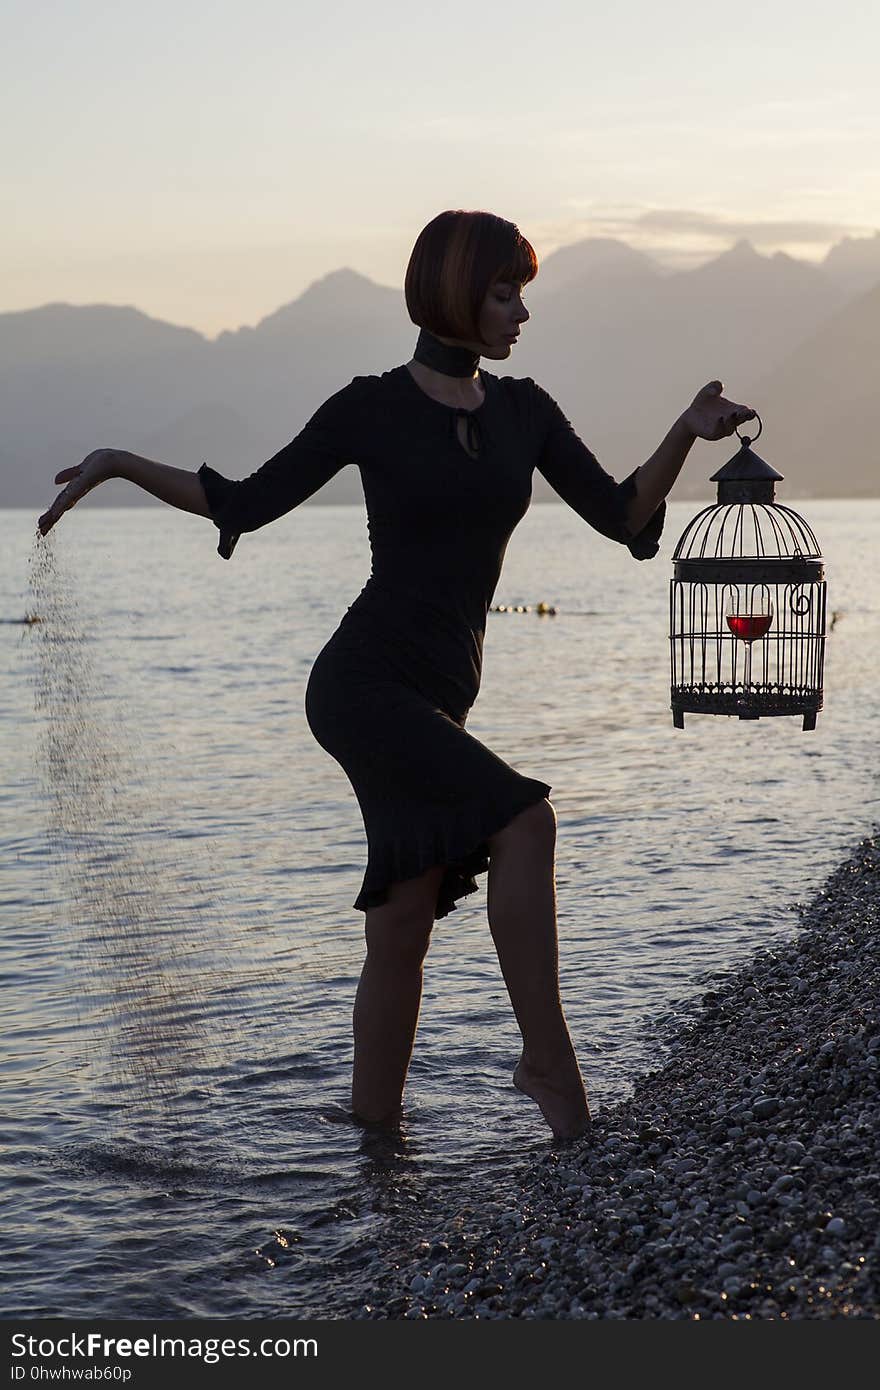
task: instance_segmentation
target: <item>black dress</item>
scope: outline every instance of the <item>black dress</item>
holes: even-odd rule
[[[474,876],[488,868],[487,839],[527,807],[548,795],[549,784],[520,775],[465,730],[465,720],[479,690],[485,625],[509,537],[529,506],[534,467],[587,522],[641,559],[656,555],[665,512],[664,503],[636,538],[626,530],[625,508],[635,489],[634,474],[618,485],[600,466],[549,395],[530,379],[500,378],[482,371],[485,401],[471,413],[441,404],[422,391],[405,365],[378,376],[358,377],[324,403],[296,438],[250,477],[234,483],[205,465],[199,470],[213,520],[221,532],[218,550],[228,560],[241,533],[254,530],[295,508],[350,462],[361,470],[373,564],[369,580],[314,663],[306,690],[306,716],[315,738],[345,769],[359,801],[368,840],[368,864],[355,907],[363,911],[386,901],[391,884],[445,865],[435,916],[442,917],[477,886]]]

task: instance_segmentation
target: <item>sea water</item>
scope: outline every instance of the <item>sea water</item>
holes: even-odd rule
[[[549,1148],[539,1112],[509,1085],[519,1041],[485,921],[485,886],[435,927],[401,1141],[385,1152],[349,1119],[352,1002],[363,955],[363,916],[352,909],[366,862],[363,826],[346,777],[310,736],[302,706],[309,666],[367,577],[369,556],[362,508],[312,505],[242,541],[228,564],[215,555],[216,531],[202,520],[159,508],[103,509],[86,502],[40,542],[29,512],[0,512],[0,696],[2,909],[4,1183],[11,1212],[0,1240],[1,1301],[5,1316],[234,1317],[328,1316],[351,1294],[376,1242],[405,1245],[423,1196],[448,1193],[450,1203],[487,1176],[501,1194],[514,1166]],[[662,1060],[663,1030],[725,969],[798,928],[795,907],[878,817],[876,742],[880,645],[880,500],[797,503],[824,545],[829,587],[826,706],[813,733],[786,719],[753,722],[693,716],[676,732],[668,707],[668,586],[672,545],[694,507],[673,503],[660,557],[638,564],[560,505],[534,506],[511,540],[496,603],[558,610],[490,614],[483,687],[467,727],[524,774],[550,782],[559,821],[558,890],[562,997],[595,1109],[625,1094],[635,1073]]]

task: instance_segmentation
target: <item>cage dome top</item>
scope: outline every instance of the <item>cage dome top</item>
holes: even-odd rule
[[[784,476],[750,448],[753,439],[740,435],[741,447],[710,479],[718,484],[718,500],[694,517],[680,538],[674,553],[678,578],[719,582],[728,576],[728,570],[716,572],[711,562],[747,561],[749,578],[759,577],[751,568],[753,562],[775,562],[776,572],[780,561],[787,561],[793,580],[818,574],[822,567],[822,558],[817,539],[807,522],[793,510],[775,501],[775,485]]]
[[[751,440],[744,436],[739,452],[711,476],[710,481],[717,482],[769,482],[774,484],[785,477],[750,448]]]
[[[770,561],[789,560],[801,566],[807,561],[822,565],[818,540],[807,522],[794,511],[778,503],[721,503],[708,506],[692,520],[678,541],[673,558],[679,565],[678,576],[720,582],[723,575],[695,570],[694,564],[711,561],[744,559]]]
[[[784,479],[782,475],[749,447],[762,434],[763,426],[760,416],[756,414],[759,429],[753,437],[736,432],[741,441],[741,446],[737,454],[712,476],[710,480],[718,484],[718,503],[773,503],[775,496],[775,483]]]

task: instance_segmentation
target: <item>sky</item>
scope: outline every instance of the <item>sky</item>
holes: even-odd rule
[[[695,264],[747,235],[762,252],[780,249],[815,261],[843,235],[871,235],[880,225],[880,7],[861,0],[747,0],[731,8],[678,1],[486,0],[481,4],[274,0],[150,0],[0,0],[4,39],[0,63],[0,227],[0,313],[52,302],[127,304],[209,335],[257,322],[331,270],[348,266],[383,284],[401,286],[410,249],[421,227],[444,207],[486,208],[516,222],[542,255],[590,235],[617,236],[673,265]]]

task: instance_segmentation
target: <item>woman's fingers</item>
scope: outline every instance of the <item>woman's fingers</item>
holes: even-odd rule
[[[728,433],[732,433],[741,425],[752,419],[756,418],[756,413],[752,408],[736,405],[732,410],[727,413],[725,420]]]
[[[76,482],[81,475],[83,466],[78,466],[60,471],[54,480],[57,484],[66,481],[66,485],[54,500],[46,512],[42,514],[38,520],[38,526],[42,535],[46,534],[57,522],[67,509],[71,508],[87,489],[81,486],[77,487]]]
[[[737,406],[726,414],[724,418],[724,428],[726,434],[731,434],[735,432],[739,426],[757,417],[756,413],[753,409],[741,406]]]
[[[716,438],[726,437],[734,433],[739,426],[752,419],[756,418],[756,412],[751,408],[726,401],[719,401],[718,404],[721,408],[716,418]]]
[[[756,413],[751,408],[729,400],[723,396],[723,383],[719,380],[714,380],[707,383],[699,390],[695,399],[695,403],[706,404],[713,404],[726,414],[733,412],[739,412],[742,420],[754,418]]]
[[[38,526],[41,533],[44,537],[56,523],[65,510],[72,504],[68,496],[62,493],[55,500],[43,515],[38,519]]]
[[[67,484],[49,508],[38,520],[38,527],[44,536],[64,512],[69,509],[83,496],[100,483],[113,476],[118,451],[111,449],[98,449],[87,455],[79,464],[60,470],[55,477],[55,484]]]
[[[54,516],[52,507],[38,518],[38,529],[41,535],[45,536],[55,523],[56,517]]]

